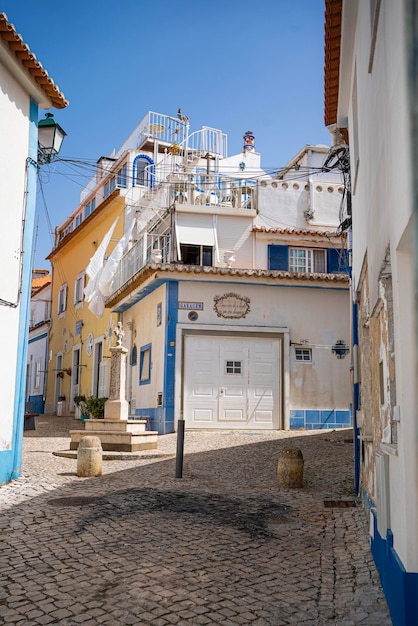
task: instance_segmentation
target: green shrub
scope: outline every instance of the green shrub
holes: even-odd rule
[[[81,415],[87,415],[92,418],[99,419],[104,417],[104,405],[108,398],[102,397],[98,398],[94,396],[88,396],[80,395],[74,397],[74,402],[80,409]]]

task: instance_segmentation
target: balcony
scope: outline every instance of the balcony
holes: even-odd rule
[[[140,237],[138,241],[125,253],[120,261],[119,265],[112,282],[112,292],[115,293],[128,281],[140,271],[145,265],[153,260],[153,251],[158,249],[161,253],[161,257],[157,259],[159,263],[169,263],[171,258],[171,234],[166,234],[162,235],[145,232]]]

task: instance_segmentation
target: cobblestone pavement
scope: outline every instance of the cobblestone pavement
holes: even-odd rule
[[[183,478],[175,479],[175,458],[103,461],[103,476],[95,478],[76,477],[77,460],[55,456],[51,452],[69,449],[68,429],[80,426],[67,417],[39,416],[36,431],[25,432],[23,473],[19,479],[0,488],[0,624],[29,626],[52,624],[179,626],[220,625],[325,626],[388,625],[392,624],[369,549],[367,519],[361,506],[340,507],[341,501],[352,500],[352,430],[317,432],[186,432]],[[277,462],[282,448],[299,447],[305,459],[304,488],[290,490],[277,486]],[[175,455],[176,434],[159,436],[159,451]]]

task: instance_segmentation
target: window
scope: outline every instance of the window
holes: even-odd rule
[[[133,180],[135,185],[151,187],[153,186],[153,179],[155,171],[154,164],[153,160],[149,156],[144,154],[139,154],[141,155],[136,156],[133,165]]]
[[[291,248],[285,245],[272,244],[268,246],[268,269],[273,270],[298,272],[333,273],[348,273],[349,269],[348,256],[348,250],[337,248],[328,248],[324,249],[318,248]]]
[[[83,213],[81,212],[76,216],[75,221],[75,227],[77,228],[81,223],[83,219]]]
[[[111,178],[105,183],[104,188],[104,197],[105,199],[111,195],[112,194],[116,187],[116,177],[114,176]]]
[[[74,303],[75,305],[79,305],[83,302],[84,298],[85,277],[85,273],[84,272],[80,274],[79,274],[76,279],[74,285]]]
[[[57,312],[59,315],[64,313],[66,309],[67,293],[67,285],[65,282],[60,288],[58,296],[58,303]]]
[[[120,188],[126,188],[127,186],[127,166],[125,163],[117,173],[117,187]]]
[[[151,344],[140,347],[140,356],[139,379],[139,385],[148,384],[151,382]]]
[[[94,198],[86,205],[84,215],[85,213],[85,217],[86,217],[92,213],[95,210],[96,206],[96,199]]]
[[[228,374],[241,374],[242,372],[242,361],[226,361],[225,364],[225,373]]]
[[[132,366],[136,366],[137,364],[137,346],[134,344],[131,351],[131,364]]]
[[[41,361],[36,361],[35,363],[34,382],[34,389],[38,389],[40,388],[41,376]]]
[[[289,271],[303,273],[305,272],[326,273],[326,267],[325,250],[317,249],[303,249],[289,248]]]
[[[295,355],[296,361],[308,363],[312,363],[312,349],[310,348],[295,348]]]
[[[181,250],[181,258],[184,264],[189,265],[208,266],[212,266],[213,252],[213,247],[200,245],[181,244],[180,248]]]

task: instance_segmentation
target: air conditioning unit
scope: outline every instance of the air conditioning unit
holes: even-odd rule
[[[390,529],[390,495],[389,472],[389,455],[377,452],[376,457],[376,502],[377,528],[381,538],[386,539],[387,530]]]

